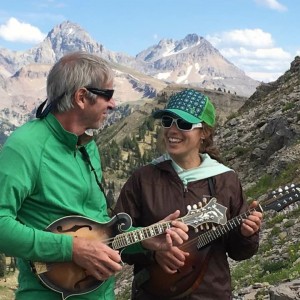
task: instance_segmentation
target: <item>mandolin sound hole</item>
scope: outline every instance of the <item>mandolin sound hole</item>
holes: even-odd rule
[[[77,291],[83,290],[87,288],[92,287],[93,285],[94,278],[92,276],[88,276],[82,279],[83,280],[77,281],[74,285],[74,290]]]
[[[70,228],[68,229],[63,229],[63,227],[62,226],[58,226],[56,227],[57,231],[57,232],[62,233],[72,232],[76,232],[81,229],[83,228],[87,228],[90,231],[92,231],[92,226],[86,225],[75,225]]]

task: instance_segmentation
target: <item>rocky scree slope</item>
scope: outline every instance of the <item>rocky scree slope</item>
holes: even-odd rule
[[[298,55],[291,64],[290,69],[276,81],[268,84],[264,84],[258,87],[256,91],[245,103],[223,126],[219,126],[216,132],[216,141],[222,152],[224,158],[240,175],[242,181],[246,190],[252,186],[263,176],[268,175],[275,178],[291,164],[298,164],[300,156],[300,146],[299,142],[300,132],[300,58]],[[293,176],[295,180],[299,178],[298,170]]]

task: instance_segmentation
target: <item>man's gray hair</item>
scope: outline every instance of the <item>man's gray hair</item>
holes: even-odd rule
[[[73,108],[73,98],[76,91],[80,88],[87,86],[101,89],[106,87],[113,80],[114,76],[113,72],[107,61],[96,55],[85,52],[74,52],[65,55],[57,61],[50,71],[47,80],[47,94],[48,102],[53,104],[53,111],[58,112],[64,112]],[[89,92],[86,92],[92,103],[96,100],[97,96]]]

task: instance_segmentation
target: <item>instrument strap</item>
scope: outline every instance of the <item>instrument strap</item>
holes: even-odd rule
[[[207,177],[210,193],[210,194],[212,197],[216,197],[215,186],[215,178],[213,177],[209,177],[208,179]]]
[[[90,168],[93,173],[97,184],[104,195],[107,205],[108,209],[112,212],[114,212],[114,211],[111,205],[110,201],[108,201],[108,199],[102,184],[101,183],[97,175],[96,171],[91,162],[90,157],[85,147],[83,146],[79,148],[80,153],[81,152],[83,159],[87,162],[90,167]],[[118,214],[113,213],[116,215]]]

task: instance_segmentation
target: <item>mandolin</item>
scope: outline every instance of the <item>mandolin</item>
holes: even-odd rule
[[[64,234],[91,239],[99,239],[108,245],[113,249],[122,249],[132,244],[163,234],[166,230],[172,226],[170,221],[156,223],[147,227],[128,232],[124,232],[131,227],[132,223],[130,216],[125,213],[119,213],[106,223],[101,223],[82,216],[67,216],[59,219],[49,225],[45,230],[58,234]],[[66,299],[71,296],[85,294],[95,290],[101,286],[104,281],[100,281],[91,275],[87,275],[84,269],[71,261],[69,262],[55,262],[50,263],[38,262],[31,263],[32,268],[44,285],[56,292],[61,293],[62,299]],[[225,214],[225,207],[217,203],[217,199],[213,198],[205,207],[200,208],[196,206],[192,208],[188,208],[188,213],[183,217],[176,219],[196,229],[200,225],[208,222],[212,222],[218,224],[225,224],[227,221]]]
[[[138,273],[136,278],[142,278],[142,288],[148,293],[154,296],[157,300],[176,299],[184,297],[192,293],[200,284],[205,274],[210,256],[210,247],[206,247],[214,241],[242,224],[243,220],[254,211],[260,211],[260,212],[272,210],[278,212],[300,199],[300,187],[293,184],[291,186],[280,189],[269,194],[266,200],[261,202],[256,208],[253,208],[242,214],[230,220],[225,224],[221,224],[206,231],[199,234],[195,233],[183,244],[179,248],[184,251],[191,253],[186,259],[184,266],[178,269],[177,273],[173,274],[167,274],[162,270],[158,264],[154,264],[142,270]],[[201,255],[197,254],[201,248]]]

